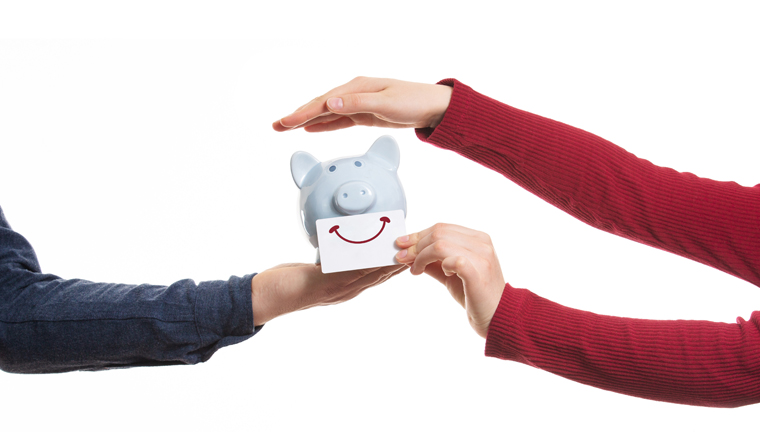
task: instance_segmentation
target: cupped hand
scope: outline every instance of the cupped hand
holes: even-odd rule
[[[403,249],[396,256],[397,261],[411,266],[410,272],[414,275],[426,273],[446,286],[454,299],[465,308],[469,322],[477,334],[485,338],[505,286],[504,278],[491,239],[487,234],[460,226],[445,224],[437,224],[432,227],[396,240],[396,244]]]
[[[309,132],[331,131],[359,125],[392,128],[419,128],[434,127],[440,123],[451,99],[452,90],[449,86],[418,83],[390,79],[358,77],[343,85],[339,86],[303,105],[293,113],[273,123],[273,128],[280,132],[302,127]]]
[[[390,266],[327,274],[323,274],[320,266],[312,264],[291,263],[279,265],[253,276],[252,285],[252,301],[254,325],[259,326],[276,317],[295,311],[323,305],[330,305],[345,302],[357,296],[366,289],[379,284],[404,271],[407,267],[403,265]]]

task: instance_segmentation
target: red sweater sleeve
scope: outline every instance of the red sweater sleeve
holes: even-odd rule
[[[434,130],[418,130],[419,139],[458,153],[496,171],[573,216],[597,228],[704,263],[760,286],[760,187],[746,188],[732,182],[718,182],[654,165],[588,132],[505,105],[478,93],[453,79],[440,82],[455,87],[451,103],[441,124]],[[760,312],[753,313],[749,322],[739,318],[736,325],[703,321],[658,321],[604,316],[564,307],[524,290],[506,286],[488,333],[486,355],[526,363],[576,381],[612,391],[661,401],[710,406],[736,406],[760,402]]]

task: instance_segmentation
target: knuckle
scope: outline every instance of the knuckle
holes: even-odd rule
[[[410,246],[412,247],[407,248],[407,255],[405,259],[409,259],[416,256],[418,253],[417,245]]]
[[[439,240],[434,243],[433,247],[433,251],[437,253],[441,253],[445,252],[448,248],[448,243],[444,240]]]
[[[463,270],[467,264],[467,260],[465,256],[460,256],[456,258],[454,263],[455,267],[456,270],[459,271]]]
[[[367,86],[369,81],[371,79],[365,76],[356,76],[356,77],[352,79],[349,83],[353,86],[357,86],[361,89]]]
[[[436,223],[432,228],[431,233],[436,234],[441,234],[445,232],[448,227],[448,225],[444,223]]]
[[[430,237],[432,241],[436,242],[441,240],[444,239],[445,235],[445,231],[443,229],[437,228],[430,233]]]
[[[366,269],[361,269],[357,270],[356,274],[356,278],[360,279],[365,277],[371,274],[377,270],[378,269],[372,268],[364,268]]]
[[[416,233],[409,234],[409,242],[411,243],[415,243],[415,246],[419,241],[419,233],[415,232]]]
[[[490,245],[492,242],[490,235],[484,232],[480,232],[479,238],[480,236],[481,241]]]
[[[489,259],[495,256],[495,250],[492,245],[486,244],[484,243],[479,246],[479,254]]]
[[[490,273],[492,270],[494,266],[493,261],[489,259],[483,259],[482,263],[481,261],[482,267],[485,269],[485,273]]]
[[[361,95],[357,94],[351,94],[343,98],[349,102],[347,104],[352,107],[360,107],[362,103],[362,100]]]

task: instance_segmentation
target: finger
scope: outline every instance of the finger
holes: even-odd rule
[[[272,127],[275,131],[280,132],[282,132],[287,131],[293,129],[290,127],[286,127],[281,124],[280,120],[279,120],[272,123]]]
[[[392,277],[408,269],[408,266],[404,265],[395,265],[393,266],[388,266],[379,268],[375,268],[372,272],[368,273],[359,279],[349,284],[348,287],[359,288],[363,290],[370,287],[381,284]]]
[[[411,264],[417,256],[417,250],[415,246],[419,240],[419,233],[415,233],[397,238],[395,242],[401,249],[396,255],[395,257],[398,262],[406,264]]]
[[[382,125],[391,125],[390,120],[374,118],[376,111],[386,110],[383,99],[379,93],[359,93],[345,95],[341,97],[334,97],[308,105],[303,109],[278,121],[280,126],[285,127],[282,131],[295,128],[303,128],[328,122],[340,118],[340,115],[356,115],[350,125],[347,120],[329,127],[329,125],[318,127],[308,131],[312,132],[329,131],[345,128],[355,125],[366,125],[370,126],[377,125],[374,120],[383,121]]]
[[[344,273],[353,275],[354,280],[350,282],[352,283],[365,278],[370,277],[378,276],[387,272],[395,270],[399,266],[383,266],[381,267],[372,267],[343,272]]]
[[[397,253],[396,256],[397,261],[406,264],[412,264],[421,249],[417,246],[421,239],[430,234],[430,231],[434,228],[432,227],[422,231],[397,238],[395,242],[402,250]]]
[[[282,127],[286,129],[290,129],[298,127],[311,120],[325,114],[330,113],[330,109],[327,106],[326,101],[331,97],[357,93],[373,93],[385,89],[389,80],[376,78],[357,77],[347,83],[337,87],[318,97],[300,107],[291,114],[279,120],[279,127],[276,123],[272,126],[278,131],[286,131],[277,128]]]
[[[451,287],[451,283],[456,282],[461,283],[461,279],[452,280],[451,276],[445,274],[442,268],[441,262],[436,261],[426,266],[424,273],[430,276],[445,286],[455,300],[463,307],[465,307],[465,300],[461,289]]]
[[[395,244],[403,249],[405,249],[414,245],[419,241],[419,237],[418,233],[414,233],[399,237],[395,240]]]
[[[386,266],[378,268],[378,273],[383,280],[388,279],[408,269],[408,266],[400,264],[396,265]]]
[[[483,233],[456,225],[438,225],[434,228],[428,234],[420,237],[418,242],[415,247],[417,253],[421,252],[426,248],[433,245],[440,240],[444,240],[454,243],[475,254],[486,255],[493,253],[493,247],[490,241],[490,237]]]
[[[446,231],[452,231],[460,233],[466,235],[479,238],[480,239],[487,234],[481,232],[476,230],[453,224],[442,223],[438,223],[428,228],[423,230],[418,233],[420,240],[426,236],[431,234],[437,231],[445,232]]]
[[[326,114],[322,115],[315,118],[306,122],[306,123],[302,124],[294,128],[304,128],[313,125],[324,123],[328,123],[344,117],[346,117],[342,115],[338,115],[331,113]]]
[[[477,258],[477,256],[468,250],[452,242],[441,240],[434,244],[420,251],[412,264],[410,271],[413,275],[418,275],[422,273],[427,265],[435,261],[441,261],[453,256],[463,256],[469,258]]]
[[[455,275],[460,277],[465,283],[470,283],[475,281],[475,278],[479,276],[479,274],[472,263],[470,259],[462,255],[456,255],[445,258],[441,263],[441,268],[444,274],[451,276]]]
[[[387,88],[393,80],[383,78],[361,77],[357,77],[340,86],[333,88],[319,98],[324,98],[356,93],[372,93],[381,91]]]
[[[398,265],[394,266],[388,266],[395,269],[390,271],[383,274],[381,280],[377,283],[379,284],[384,282],[391,278],[396,276],[408,270],[410,266],[402,265]]]
[[[343,115],[361,113],[383,114],[387,112],[387,100],[381,93],[374,92],[370,93],[356,93],[330,97],[326,102],[327,109],[334,113]]]
[[[291,127],[287,127],[282,124],[280,120],[276,121],[272,124],[272,128],[276,131],[281,132],[292,130],[298,128],[302,128],[307,127],[314,124],[318,124],[335,120],[344,117],[341,115],[335,115],[331,113],[327,113],[310,120],[298,126]]]
[[[329,113],[315,118],[297,127],[282,127],[284,128],[273,127],[278,131],[285,131],[298,128],[302,128],[308,132],[315,132],[332,131],[357,125],[389,127],[395,125],[384,121],[377,119],[371,114],[356,114],[348,116]],[[340,122],[332,124],[335,120]],[[282,125],[278,123],[276,125]]]
[[[326,105],[326,101],[330,95],[345,87],[345,85],[334,89],[326,94],[317,97],[298,108],[290,114],[276,121],[279,125],[288,129],[299,127],[308,121],[316,118],[322,115],[329,114],[330,112]]]
[[[487,237],[490,245],[490,238],[485,233],[456,225],[439,223],[429,228],[397,239],[396,243],[402,250],[396,255],[396,259],[402,263],[411,263],[422,250],[439,240],[445,239],[456,243],[474,252],[482,252],[485,248],[483,240]]]
[[[353,274],[355,278],[354,282],[370,277],[375,277],[380,276],[397,271],[405,267],[402,265],[393,265],[389,266],[385,266],[360,269],[354,271],[348,272]]]
[[[323,116],[308,122],[299,127],[304,129],[309,132],[331,131],[354,126],[366,126],[390,128],[411,128],[412,126],[408,124],[399,124],[390,122],[377,118],[376,115],[368,113],[358,113],[347,116],[337,115]],[[344,119],[336,119],[334,124],[329,121],[341,117]]]
[[[311,120],[324,115],[330,114],[330,110],[326,107],[326,97],[317,101],[313,101],[301,109],[277,121],[283,127],[290,129],[298,127]]]
[[[348,128],[357,125],[352,119],[339,115],[339,119],[332,121],[320,123],[312,124],[308,124],[304,126],[304,130],[310,133],[333,131]]]
[[[463,289],[449,289],[452,296],[463,308],[467,308],[467,299],[464,293],[468,291],[468,286],[472,286],[479,280],[480,274],[469,259],[463,256],[454,256],[444,259],[441,263],[441,271],[451,277],[457,277],[462,284]]]
[[[439,282],[445,285],[448,279],[448,278],[442,270],[440,262],[434,262],[426,266],[424,273],[430,276]]]
[[[308,122],[323,116],[331,114],[331,110],[327,106],[327,99],[339,90],[345,90],[339,87],[330,91],[326,94],[316,98],[300,107],[295,111],[289,115],[282,118],[278,121],[280,126],[290,129],[301,127]]]

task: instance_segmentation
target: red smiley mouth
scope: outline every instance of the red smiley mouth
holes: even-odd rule
[[[361,244],[369,242],[373,240],[379,236],[383,231],[385,227],[386,223],[390,223],[390,219],[384,216],[379,219],[383,223],[380,231],[376,235],[369,239],[362,241],[355,241],[349,240],[344,237],[338,232],[339,227],[340,226],[336,225],[330,228],[329,233],[335,232],[338,237],[347,242],[353,244]]]

